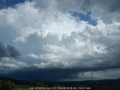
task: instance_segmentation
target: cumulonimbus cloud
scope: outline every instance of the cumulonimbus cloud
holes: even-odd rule
[[[29,1],[19,4],[14,7],[8,7],[10,8],[0,10],[0,35],[1,41],[6,45],[0,44],[0,57],[8,57],[3,60],[7,62],[9,57],[13,57],[15,59],[14,63],[24,67],[19,70],[25,74],[22,76],[18,76],[20,75],[19,71],[15,71],[14,70],[14,74],[10,73],[11,76],[16,77],[22,78],[27,78],[28,72],[30,75],[29,79],[34,76],[36,80],[36,78],[43,80],[47,77],[47,80],[52,80],[49,78],[54,78],[54,80],[62,79],[66,79],[66,78],[70,79],[79,78],[79,73],[81,73],[83,77],[85,72],[89,72],[89,76],[91,76],[90,72],[94,72],[91,77],[94,78],[94,73],[101,71],[119,68],[120,64],[119,59],[120,61],[119,53],[120,53],[119,49],[120,35],[119,37],[120,32],[119,9],[119,5],[117,4],[118,0],[111,1],[109,0],[104,1],[98,0],[99,1],[91,0],[78,0],[74,1],[70,0],[47,0],[49,1],[43,0],[34,0],[30,2]],[[97,25],[93,26],[86,21],[83,21],[79,16],[75,17],[70,14],[69,11],[73,11],[79,13],[85,13],[89,10],[91,13],[91,19],[94,18],[96,19]],[[15,65],[11,64],[10,65],[1,63],[0,64],[4,71],[5,66],[16,67]],[[19,60],[22,62],[18,62],[16,59],[22,54],[21,58]],[[15,46],[19,48],[20,51],[16,50]],[[115,7],[113,4],[113,3],[117,5]],[[34,71],[35,75],[32,75]],[[113,9],[112,11],[112,6],[114,6]],[[9,45],[6,43],[11,43]],[[46,76],[49,74],[49,77]],[[119,76],[119,72],[118,74],[117,76]],[[26,67],[23,66],[30,66]],[[99,77],[97,73],[97,76]]]

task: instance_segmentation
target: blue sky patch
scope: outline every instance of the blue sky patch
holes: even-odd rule
[[[20,3],[24,3],[26,0],[4,0],[0,0],[0,9],[8,8],[9,7],[13,7],[17,4]],[[31,0],[27,0],[28,1],[33,1]]]
[[[80,13],[73,11],[69,11],[70,14],[75,17],[78,16],[79,16],[81,20],[85,21],[94,26],[98,25],[97,24],[97,20],[93,20],[91,17],[91,11],[87,11],[87,14]]]
[[[97,50],[100,50],[100,46],[97,46]]]

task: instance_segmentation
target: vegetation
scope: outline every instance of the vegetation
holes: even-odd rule
[[[24,81],[8,79],[2,80],[1,78],[0,83],[0,90],[120,90],[120,79],[114,80],[107,80],[91,81],[83,81],[79,82],[81,81],[77,82],[47,82],[31,81]]]
[[[14,90],[16,88],[15,84],[10,81],[8,81],[0,80],[0,90]]]

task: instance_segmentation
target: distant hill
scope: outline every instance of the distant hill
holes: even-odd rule
[[[14,84],[24,85],[28,85],[30,81],[22,80],[17,80],[12,78],[6,77],[0,77],[0,80],[10,81],[16,83]]]
[[[23,90],[24,87],[24,90],[27,90],[31,87],[37,87],[35,86],[39,84],[40,88],[41,86],[46,87],[46,86],[50,88],[51,87],[56,87],[54,86],[58,87],[62,87],[61,86],[63,87],[78,88],[74,90],[120,90],[120,78],[118,79],[113,79],[99,80],[95,80],[79,81],[68,81],[64,82],[66,81],[62,82],[50,82],[36,81],[38,80],[34,81],[20,80],[18,80],[14,79],[5,77],[0,77],[0,80],[9,81],[14,82],[14,83],[17,87],[19,90]],[[91,88],[89,89],[78,89],[80,88]],[[10,90],[8,89],[0,89],[1,90]],[[73,90],[72,88],[71,90]]]
[[[71,81],[57,82],[49,82],[45,81],[47,82],[43,82],[49,86],[53,86],[59,84],[57,85],[68,86],[77,86],[81,85],[86,86],[91,86],[104,85],[109,85],[107,86],[112,85],[120,85],[120,78],[118,79],[110,79],[98,80],[94,80],[80,81]],[[32,83],[33,81],[22,80],[18,80],[6,77],[0,77],[0,80],[5,80],[6,81],[11,80],[9,81],[13,82],[18,85],[29,85],[31,81]],[[42,82],[44,81],[40,81],[38,82]]]

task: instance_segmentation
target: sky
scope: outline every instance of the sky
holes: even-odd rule
[[[120,78],[120,0],[0,0],[0,77],[8,77],[21,80],[30,80],[53,81],[77,81],[90,80],[111,79],[115,79]]]

